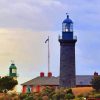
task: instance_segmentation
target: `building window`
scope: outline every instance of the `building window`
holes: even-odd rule
[[[30,93],[31,91],[31,87],[29,86],[27,86],[27,93]]]

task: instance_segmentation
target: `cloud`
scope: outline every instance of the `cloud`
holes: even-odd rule
[[[67,1],[63,0],[62,1],[58,0],[38,0],[34,1],[30,0],[13,0],[15,1],[9,0],[1,0],[0,3],[0,8],[1,6],[0,13],[0,27],[4,27],[8,28],[9,27],[20,28],[31,29],[35,31],[56,30],[61,29],[61,23],[64,18],[66,12],[67,12],[71,15],[74,20],[74,21],[76,24],[76,28],[80,28],[79,29],[82,27],[88,30],[88,29],[93,28],[99,26],[99,23],[96,23],[100,20],[98,16],[100,16],[100,12],[96,9],[99,9],[99,0],[95,1],[96,6],[95,8],[94,1],[95,0],[93,0],[90,2],[87,0],[81,1],[77,0],[79,1],[69,0],[71,1],[65,0]],[[87,25],[89,27],[86,27],[86,23]],[[81,23],[81,24],[78,23],[82,22]],[[59,17],[60,16],[62,17]],[[91,20],[88,20],[89,19]],[[96,24],[93,24],[94,23]]]
[[[12,28],[10,27],[19,28],[25,28],[32,29],[36,31],[37,29],[37,31],[42,30],[47,30],[53,28],[53,24],[54,22],[52,18],[54,17],[52,16],[56,11],[56,9],[59,9],[57,8],[62,6],[61,5],[60,1],[54,0],[56,1],[51,0],[45,1],[47,0],[41,0],[33,1],[31,0],[27,1],[29,0],[19,1],[21,0],[9,1],[9,2],[6,0],[2,1],[2,0],[0,2],[1,9],[0,10],[0,27],[4,27],[8,28],[8,27]],[[52,4],[52,8],[51,6]],[[51,14],[52,11],[52,15]]]

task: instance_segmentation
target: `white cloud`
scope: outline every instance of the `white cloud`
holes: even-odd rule
[[[61,2],[57,0],[37,0],[40,5],[47,6],[51,6],[49,7],[54,6],[61,6]]]
[[[20,27],[25,28],[26,28],[30,29],[28,28],[35,30],[35,31],[52,29],[54,26],[54,20],[53,20],[55,12],[58,13],[56,12],[60,7],[60,10],[62,5],[60,1],[54,0],[55,1],[51,0],[36,0],[38,1],[26,0],[22,1],[18,0],[13,0],[15,1],[9,0],[11,1],[3,0],[5,1],[0,1],[1,8],[0,11],[0,27],[7,27],[22,28]]]

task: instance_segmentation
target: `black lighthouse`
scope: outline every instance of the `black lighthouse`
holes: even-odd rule
[[[78,39],[74,36],[73,35],[73,23],[71,19],[70,20],[69,15],[67,15],[67,17],[62,23],[62,35],[59,39],[60,45],[60,87],[69,87],[67,88],[71,87],[75,87],[76,85],[76,81],[75,66],[75,44],[77,40]]]

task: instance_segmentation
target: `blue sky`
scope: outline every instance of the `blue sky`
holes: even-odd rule
[[[8,69],[11,63],[11,60],[15,60],[14,61],[18,69],[19,79],[18,77],[19,83],[19,84],[25,82],[25,81],[35,77],[38,76],[41,71],[45,72],[45,76],[47,73],[47,44],[44,43],[48,36],[49,34],[50,38],[50,69],[54,76],[59,76],[59,68],[60,48],[58,40],[58,35],[62,33],[62,22],[66,17],[66,12],[69,13],[71,19],[73,20],[74,24],[74,35],[77,35],[76,52],[76,74],[93,74],[96,70],[100,75],[100,38],[99,40],[100,34],[100,5],[99,7],[100,1],[98,0],[46,0],[0,0],[0,53],[0,75],[3,76],[8,74]]]

